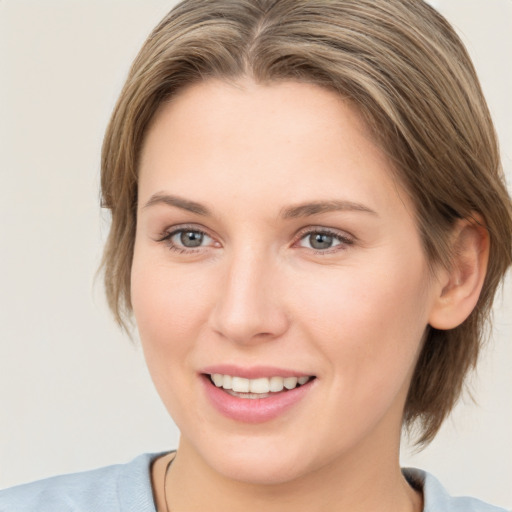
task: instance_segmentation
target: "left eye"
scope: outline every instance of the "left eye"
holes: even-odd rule
[[[194,230],[179,230],[172,233],[169,239],[172,244],[176,247],[187,248],[195,248],[211,244],[212,238],[206,234],[200,231]]]
[[[343,244],[348,244],[351,242],[340,235],[338,235],[333,233],[317,231],[319,232],[311,232],[302,237],[299,242],[299,246],[308,248],[313,249],[319,251],[324,251]]]

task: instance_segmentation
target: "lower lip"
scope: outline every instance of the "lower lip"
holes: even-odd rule
[[[203,384],[208,398],[213,405],[220,413],[229,418],[239,422],[250,423],[261,423],[274,419],[282,414],[302,400],[311,388],[312,384],[317,379],[312,379],[307,383],[294,389],[273,394],[265,398],[248,399],[232,396],[221,388],[217,388],[211,381],[209,376],[202,375]]]

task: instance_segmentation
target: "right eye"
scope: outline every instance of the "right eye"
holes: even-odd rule
[[[197,229],[183,228],[179,229],[175,229],[170,232],[167,232],[159,241],[164,242],[171,250],[183,253],[210,246],[214,246],[215,242],[209,235],[202,231]]]
[[[202,232],[191,230],[182,230],[174,233],[170,238],[170,240],[174,245],[181,246],[188,248],[194,248],[202,246],[203,242],[210,240],[212,239]]]

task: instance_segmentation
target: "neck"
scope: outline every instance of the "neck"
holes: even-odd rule
[[[187,440],[182,438],[177,455],[167,475],[167,493],[170,512],[216,510],[227,512],[254,512],[264,510],[268,512],[293,512],[304,509],[305,503],[309,512],[371,512],[375,511],[418,512],[422,510],[422,497],[408,485],[401,473],[398,460],[398,438],[396,446],[390,446],[388,437],[387,453],[383,453],[382,443],[362,450],[358,450],[294,480],[281,483],[264,485],[238,481],[224,476],[208,465]]]

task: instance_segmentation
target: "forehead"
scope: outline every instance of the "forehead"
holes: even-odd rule
[[[171,99],[160,106],[146,134],[146,141],[159,128],[165,127],[169,130],[194,126],[194,133],[187,133],[187,137],[202,136],[207,132],[209,139],[218,136],[216,142],[222,137],[225,144],[235,140],[235,136],[239,133],[238,144],[243,136],[248,146],[267,141],[274,146],[279,142],[290,142],[301,137],[315,141],[314,133],[328,129],[332,130],[335,124],[340,130],[346,125],[373,144],[374,140],[356,107],[348,100],[331,90],[314,84],[291,81],[281,81],[259,84],[249,79],[230,81],[213,79],[202,82],[197,82],[178,91]],[[281,138],[270,141],[270,136],[285,135],[285,139]]]
[[[165,189],[192,192],[200,202],[210,202],[212,188],[225,199],[237,196],[256,199],[276,197],[293,202],[305,201],[314,196],[318,199],[330,199],[333,194],[344,200],[369,202],[382,209],[390,196],[404,195],[395,181],[392,165],[375,142],[356,108],[336,93],[313,84],[294,82],[282,82],[260,85],[248,80],[233,83],[212,80],[188,86],[160,107],[147,133],[141,157],[140,170],[139,196],[143,198]]]

